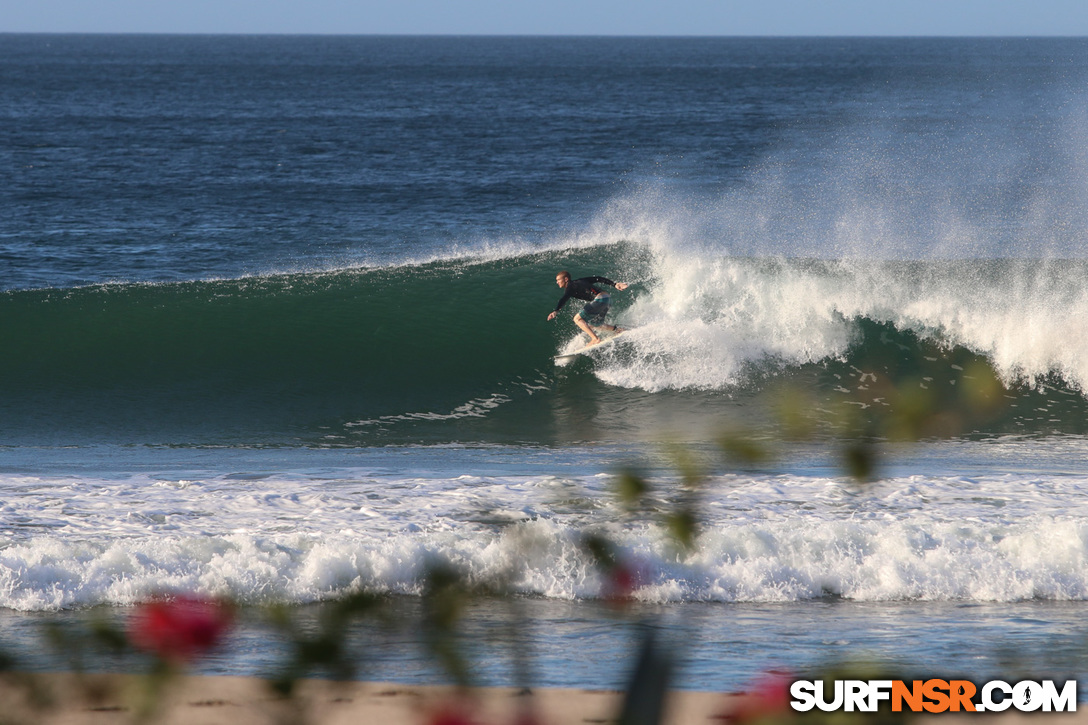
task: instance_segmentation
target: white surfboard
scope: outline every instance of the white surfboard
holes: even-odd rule
[[[569,352],[554,356],[553,359],[557,364],[565,364],[581,355],[585,355],[609,345],[624,334],[630,330],[623,330],[619,332],[604,332],[600,334],[601,340],[599,343],[592,343],[588,344]]]

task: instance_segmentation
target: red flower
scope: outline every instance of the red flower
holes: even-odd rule
[[[608,573],[607,579],[604,583],[602,593],[605,599],[611,601],[620,601],[629,598],[637,586],[637,572],[625,563],[617,563]]]
[[[790,688],[796,677],[787,672],[771,670],[765,673],[759,677],[751,690],[751,694],[763,707],[767,712],[780,712],[789,711],[789,706],[791,699]]]
[[[635,591],[643,587],[651,578],[645,563],[635,559],[618,561],[607,570],[601,589],[601,597],[606,601],[613,604],[623,604],[631,599]]]
[[[428,718],[427,725],[477,725],[477,722],[471,717],[466,708],[455,705],[448,705],[440,709],[431,713]]]
[[[789,689],[795,678],[787,672],[777,671],[770,671],[762,674],[746,692],[736,696],[723,719],[738,725],[789,714],[792,712],[789,705],[791,698]]]
[[[191,596],[180,596],[172,599],[158,599],[141,605],[129,620],[129,633],[132,643],[140,649],[151,652],[164,659],[186,661],[217,645],[231,624],[231,613],[225,605],[214,600]]]

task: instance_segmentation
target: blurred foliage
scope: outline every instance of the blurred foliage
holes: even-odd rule
[[[347,649],[345,633],[356,619],[382,615],[384,600],[379,596],[365,592],[356,592],[337,600],[323,610],[315,632],[302,628],[293,617],[294,608],[281,605],[269,607],[267,613],[269,620],[288,643],[288,654],[280,672],[269,678],[271,688],[283,696],[291,696],[298,680],[322,671],[335,679],[350,680],[356,673],[357,657]]]

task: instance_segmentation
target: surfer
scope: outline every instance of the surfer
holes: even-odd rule
[[[610,307],[610,294],[597,285],[609,285],[621,291],[628,287],[627,283],[616,283],[604,277],[596,276],[572,279],[570,273],[564,270],[556,275],[556,284],[566,291],[548,317],[549,321],[554,319],[565,304],[572,297],[589,302],[573,318],[578,327],[589,335],[592,345],[601,342],[593,327],[619,332],[623,329],[617,326],[604,324],[604,319]]]

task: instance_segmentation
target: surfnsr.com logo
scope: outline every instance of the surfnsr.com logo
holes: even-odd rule
[[[1070,680],[1060,686],[1052,680],[1022,681],[1012,684],[998,680],[988,682],[979,687],[967,680],[836,680],[831,682],[804,680],[794,681],[790,688],[792,710],[807,713],[815,708],[822,711],[875,712],[885,703],[889,703],[892,712],[938,713],[947,712],[1000,712],[1012,708],[1021,712],[1075,712],[1077,705],[1077,682]]]

